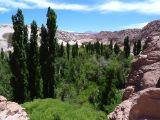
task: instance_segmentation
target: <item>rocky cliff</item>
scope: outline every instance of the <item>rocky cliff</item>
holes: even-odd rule
[[[142,39],[146,40],[146,48],[142,51],[140,55],[135,58],[132,62],[132,70],[128,77],[128,83],[127,87],[124,92],[123,96],[123,100],[124,100],[115,110],[115,111],[108,116],[110,120],[146,120],[155,119],[159,120],[160,118],[160,114],[158,113],[160,110],[160,89],[159,89],[155,87],[160,87],[160,35],[160,21],[155,21],[148,24],[148,25],[143,28],[140,34]]]
[[[63,42],[65,46],[68,41],[71,45],[76,43],[76,42],[80,45],[87,42],[94,42],[99,41],[105,43],[103,44],[108,44],[111,39],[115,42],[116,42],[121,46],[123,45],[123,41],[126,36],[129,36],[131,43],[136,40],[139,35],[141,30],[139,29],[125,29],[127,30],[116,31],[114,32],[104,31],[97,33],[84,33],[70,32],[59,30],[57,30],[57,34],[56,35],[59,43]],[[13,29],[12,25],[0,25],[0,49],[3,48],[5,52],[6,51],[11,50],[12,47],[11,46],[12,37]],[[28,26],[29,36],[31,31],[30,26]],[[40,28],[38,28],[38,34],[40,34]],[[40,41],[40,36],[39,39]]]
[[[0,97],[0,120],[29,120],[29,116],[28,118],[27,114],[21,106],[14,102],[7,101],[7,99],[5,97],[1,96]]]

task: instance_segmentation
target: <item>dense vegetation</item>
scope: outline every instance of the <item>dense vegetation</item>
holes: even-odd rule
[[[52,8],[48,8],[47,17],[47,24],[42,26],[40,35],[41,39],[40,43],[42,44],[38,48],[38,28],[35,20],[31,24],[31,34],[28,40],[28,34],[27,27],[24,23],[24,18],[21,10],[18,10],[17,14],[12,17],[14,31],[12,44],[15,51],[9,53],[9,57],[2,52],[1,51],[0,67],[2,80],[0,84],[0,90],[1,94],[17,102],[22,103],[27,102],[24,106],[32,119],[47,120],[56,120],[63,119],[61,120],[84,119],[92,119],[99,120],[106,119],[105,113],[110,113],[115,107],[115,106],[121,102],[121,89],[125,88],[126,82],[126,78],[130,70],[130,62],[132,58],[130,54],[130,48],[129,37],[126,37],[124,41],[124,50],[122,51],[117,43],[115,43],[111,40],[109,45],[105,45],[97,41],[96,43],[86,43],[79,47],[77,43],[71,46],[68,42],[64,47],[63,43],[59,45],[55,36],[57,28],[56,21],[57,16]],[[136,55],[138,55],[141,49],[141,42],[136,43]],[[43,98],[55,98],[53,99],[39,100]]]

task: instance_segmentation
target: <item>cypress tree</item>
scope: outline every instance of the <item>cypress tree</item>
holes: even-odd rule
[[[29,79],[29,87],[31,100],[33,100],[35,98],[39,98],[40,96],[40,73],[39,62],[38,47],[37,41],[38,37],[37,30],[38,32],[37,27],[37,25],[35,21],[33,21],[31,25],[31,33],[29,46],[28,57],[29,57],[28,61],[28,65]]]
[[[75,56],[78,56],[78,43],[76,41],[75,48]]]
[[[4,51],[2,47],[1,49],[1,58],[3,61],[4,57]]]
[[[112,52],[113,49],[113,41],[111,39],[110,42],[109,47]]]
[[[48,42],[47,38],[48,40],[47,35],[47,31],[44,25],[42,25],[41,30],[41,35],[40,33],[41,39],[40,54],[40,61],[41,71],[41,75],[43,82],[43,97],[46,98],[48,97],[48,81],[47,83],[48,78],[47,80],[48,70],[47,64],[48,58]]]
[[[25,31],[24,18],[21,10],[19,9],[18,8],[17,14],[12,16],[13,27],[14,31],[12,38],[13,52],[10,57],[11,57],[10,61],[11,69],[13,75],[11,81],[11,85],[13,89],[13,94],[14,100],[20,103],[23,103],[26,99],[27,101],[28,95],[28,83],[27,79],[28,74],[26,61],[26,47],[25,34],[24,36]]]
[[[55,65],[54,67],[56,52],[56,48],[57,42],[55,34],[56,35],[57,28],[56,21],[57,17],[55,11],[49,7],[48,9],[47,16],[47,27],[48,43],[48,70],[49,70],[48,74],[47,78],[48,76],[48,97],[53,97],[54,99],[55,95],[55,78],[54,80],[55,72],[55,67],[54,69]]]
[[[129,37],[127,36],[124,40],[124,50],[125,56],[127,59],[130,55],[130,50]]]
[[[134,42],[134,44],[133,51],[135,57],[137,54],[137,42]]]
[[[141,47],[141,42],[140,38],[137,42],[137,56],[141,51],[141,50],[142,45]]]
[[[72,47],[72,58],[75,58],[76,54],[76,49],[74,44]]]
[[[95,44],[96,53],[99,55],[100,53],[100,44],[98,40]]]
[[[100,46],[101,54],[102,56],[103,54],[103,52],[104,46],[102,42]]]
[[[114,51],[116,55],[119,54],[120,49],[117,43],[115,43],[114,47]]]
[[[70,46],[68,42],[67,43],[66,49],[67,53],[67,57],[69,61],[70,51]]]
[[[63,57],[64,55],[64,48],[63,43],[62,41],[60,48],[60,57]]]

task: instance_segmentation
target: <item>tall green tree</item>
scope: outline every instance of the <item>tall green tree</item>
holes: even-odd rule
[[[62,41],[60,48],[60,57],[63,57],[64,55],[64,46]]]
[[[76,56],[76,49],[74,44],[72,47],[72,58],[75,58]]]
[[[127,36],[124,40],[124,50],[125,56],[127,59],[130,55],[130,48],[129,37]]]
[[[98,40],[95,44],[95,46],[96,54],[100,55],[100,44]]]
[[[67,53],[67,57],[69,61],[70,53],[70,46],[68,42],[67,43],[66,49]]]
[[[57,17],[55,11],[49,7],[48,9],[47,16],[47,28],[48,44],[48,70],[49,70],[48,74],[47,78],[48,76],[48,97],[53,97],[54,99],[55,95],[55,63],[56,49],[56,45],[58,45],[57,43],[56,34],[57,28],[56,21]]]
[[[11,55],[10,61],[11,69],[13,76],[11,80],[11,84],[13,89],[13,94],[14,100],[20,103],[22,103],[28,99],[28,80],[27,82],[28,74],[26,61],[26,48],[25,50],[27,43],[26,45],[25,36],[25,31],[24,18],[21,10],[19,9],[18,8],[17,14],[12,16],[13,27],[14,31],[12,38],[13,52]]]
[[[139,40],[138,38],[137,45],[137,56],[141,51],[141,46],[142,48],[141,42],[140,38]]]
[[[119,54],[120,50],[120,49],[117,43],[115,43],[114,47],[114,51],[116,55]]]
[[[75,48],[75,55],[78,56],[78,43],[76,41]]]
[[[47,30],[43,24],[41,27],[41,35],[40,33],[41,39],[40,54],[40,61],[41,71],[40,69],[42,79],[43,81],[43,97],[46,98],[48,97],[48,81],[47,77],[48,78],[47,76],[49,71],[48,70],[47,64],[48,60],[48,41],[47,34]]]
[[[28,54],[29,59],[28,60],[28,64],[29,80],[29,87],[31,100],[33,100],[35,98],[39,98],[41,93],[39,92],[41,92],[40,89],[40,70],[39,57],[38,46],[37,42],[38,36],[37,31],[38,31],[36,22],[34,20],[31,25],[31,31],[30,40]]]
[[[135,40],[133,48],[133,53],[135,57],[137,54],[137,42]]]
[[[102,42],[100,45],[101,56],[102,55],[103,55],[104,50],[104,46]]]
[[[4,51],[2,47],[1,49],[1,58],[3,61],[4,57]]]
[[[110,42],[109,47],[112,52],[113,49],[113,40],[111,38]]]

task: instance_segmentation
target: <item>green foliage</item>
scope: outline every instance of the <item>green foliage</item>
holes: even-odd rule
[[[110,40],[110,42],[109,47],[112,52],[113,46],[113,40]]]
[[[137,42],[134,42],[134,44],[133,51],[135,57],[137,54]]]
[[[26,55],[26,49],[27,43],[26,45],[26,40],[25,36],[28,36],[26,30],[24,23],[24,18],[21,10],[19,9],[18,8],[17,14],[13,16],[12,17],[13,27],[14,31],[12,39],[13,50],[14,50],[12,54],[10,56],[10,62],[11,70],[13,75],[11,79],[11,83],[13,90],[13,94],[14,100],[20,103],[22,103],[28,99],[28,83],[27,79],[28,75],[27,66],[26,60],[27,62]]]
[[[55,88],[55,65],[54,67],[56,53],[56,49],[57,41],[55,36],[56,34],[57,28],[56,21],[57,17],[55,11],[49,7],[48,9],[47,16],[47,28],[48,44],[48,60],[47,62],[48,66],[47,64],[48,69],[47,82],[48,88],[47,95],[44,95],[48,97],[53,97],[54,99],[55,95],[55,90],[54,92]]]
[[[35,100],[32,102],[25,103],[24,105],[32,120],[70,120],[74,119],[78,120],[85,119],[101,120],[106,119],[105,113],[113,111],[114,107],[121,102],[121,89],[125,88],[126,82],[126,77],[129,72],[131,67],[130,62],[132,58],[130,55],[130,50],[129,39],[127,36],[124,41],[124,51],[120,51],[119,47],[116,42],[114,48],[114,52],[112,52],[113,48],[113,43],[111,39],[110,45],[104,45],[97,42],[93,44],[89,42],[88,44],[82,45],[80,48],[77,43],[71,47],[68,42],[66,48],[63,44],[58,45],[56,37],[55,38],[57,28],[56,23],[56,19],[57,17],[54,11],[50,8],[48,8],[47,17],[47,23],[46,27],[42,24],[41,31],[41,44],[40,49],[38,49],[37,40],[37,25],[35,21],[32,22],[31,27],[31,34],[30,41],[31,42],[27,43],[27,28],[24,24],[23,20],[23,16],[21,10],[18,11],[17,15],[13,16],[13,20],[15,32],[13,35],[13,42],[14,52],[10,56],[10,63],[11,69],[13,76],[11,82],[13,90],[13,96],[15,100],[21,103],[28,99],[28,91],[30,92],[31,100],[35,98],[40,98],[43,93],[43,98],[57,98],[55,99]],[[27,75],[26,66],[26,59],[28,63],[29,77]],[[27,55],[28,61],[26,58],[26,49],[28,53]],[[41,78],[44,83],[41,83]],[[30,90],[26,91],[28,87]],[[40,90],[43,89],[43,92]]]
[[[7,99],[12,100],[13,98],[12,88],[10,84],[10,80],[12,76],[12,75],[9,65],[7,58],[7,56],[4,52],[3,57],[4,57],[3,60],[1,55],[0,62],[0,95],[7,97]]]
[[[41,93],[40,84],[40,72],[39,57],[38,46],[37,41],[38,37],[37,30],[38,32],[37,27],[37,25],[35,21],[33,21],[31,25],[31,33],[29,45],[28,50],[28,65],[29,79],[28,77],[29,81],[29,87],[31,100],[33,100],[35,98],[39,98]]]
[[[3,61],[4,57],[4,51],[2,47],[1,49],[1,58]]]
[[[62,41],[60,48],[60,57],[63,57],[64,55],[64,46]]]
[[[66,46],[67,56],[67,57],[69,61],[70,53],[70,46],[68,42],[67,43],[67,48]]]
[[[130,55],[130,50],[129,37],[127,36],[124,40],[124,50],[125,56],[127,59]]]
[[[120,50],[120,49],[117,43],[115,43],[114,48],[114,52],[117,56],[119,54]]]
[[[140,38],[137,42],[137,53],[138,55],[141,51],[141,42]]]
[[[48,57],[48,46],[47,35],[47,31],[44,25],[42,25],[41,30],[41,35],[40,33],[41,37],[41,41],[40,52],[40,61],[41,71],[40,71],[43,82],[43,97],[46,98],[47,96],[48,91],[47,76],[49,71],[48,70],[48,63],[47,65]]]
[[[23,105],[26,109],[26,110],[29,115],[31,119],[32,120],[106,120],[106,116],[105,113],[97,110],[92,106],[90,104],[86,104],[80,105],[72,103],[73,104],[71,104],[67,102],[61,102],[60,100],[52,99],[46,99],[44,100],[35,100],[32,102],[28,102]]]
[[[134,42],[134,45],[133,52],[135,56],[139,54],[141,51],[141,40],[136,41],[138,42]]]

